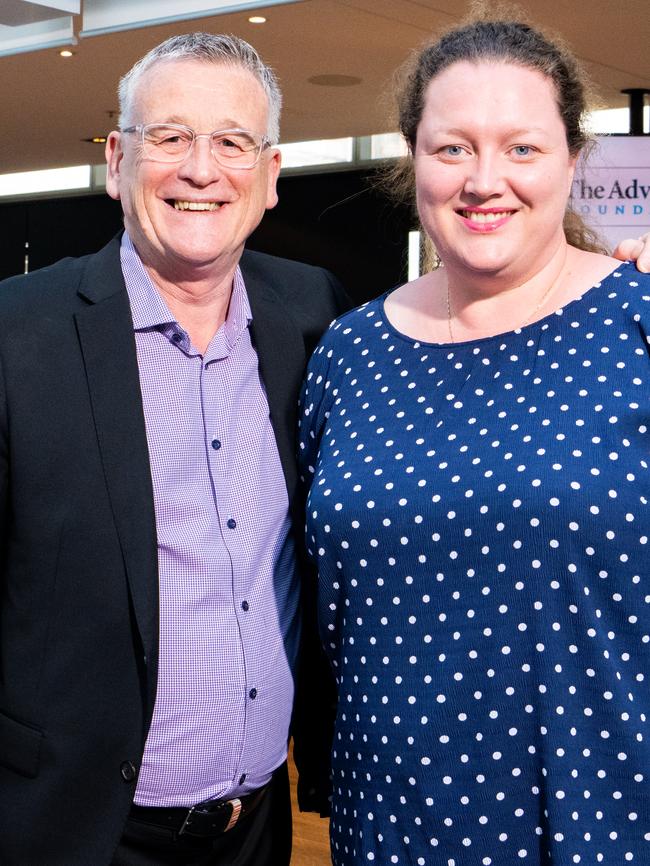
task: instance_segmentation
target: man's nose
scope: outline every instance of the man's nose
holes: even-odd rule
[[[179,175],[203,186],[212,182],[223,174],[223,169],[214,157],[211,147],[211,136],[207,134],[201,134],[196,136],[190,151],[186,158],[179,166]]]

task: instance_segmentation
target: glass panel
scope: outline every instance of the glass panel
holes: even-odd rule
[[[22,172],[0,175],[0,196],[15,196],[46,192],[82,189],[90,187],[91,169],[89,165],[78,166],[56,169]]]
[[[282,168],[291,168],[305,166],[353,162],[353,145],[354,139],[350,137],[336,139],[320,140],[282,144],[278,147],[282,154]]]
[[[384,159],[403,156],[407,154],[407,148],[405,140],[400,133],[386,133],[382,134],[376,134],[371,136],[371,159]]]
[[[630,113],[628,108],[617,108],[615,109],[609,109],[599,110],[591,112],[588,118],[588,128],[593,134],[629,133],[630,125]],[[646,134],[649,130],[650,116],[650,106],[644,106],[644,122],[643,127]]]
[[[410,231],[408,234],[408,281],[416,280],[420,275],[421,245],[421,235],[420,231]]]

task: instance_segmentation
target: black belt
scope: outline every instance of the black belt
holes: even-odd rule
[[[170,830],[178,835],[186,835],[202,837],[212,837],[222,835],[235,827],[246,816],[251,814],[261,802],[267,790],[268,785],[250,794],[228,800],[219,800],[205,801],[190,808],[182,807],[146,807],[133,804],[128,819]]]

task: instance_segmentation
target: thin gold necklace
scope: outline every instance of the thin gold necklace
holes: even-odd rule
[[[556,277],[545,291],[537,304],[530,312],[527,317],[519,327],[520,328],[526,327],[537,313],[544,305],[558,284],[563,274],[567,256],[567,251],[565,251],[564,259],[558,275]],[[453,332],[452,323],[453,319],[450,295],[449,286],[447,282],[446,291],[447,321],[449,337],[452,344],[456,342]]]

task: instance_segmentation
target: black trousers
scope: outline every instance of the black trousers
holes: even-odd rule
[[[178,836],[170,831],[129,819],[110,866],[289,866],[291,851],[291,836],[292,832],[288,774],[286,764],[275,772],[263,800],[251,814],[245,817],[233,829],[214,839],[204,839],[186,835]]]

